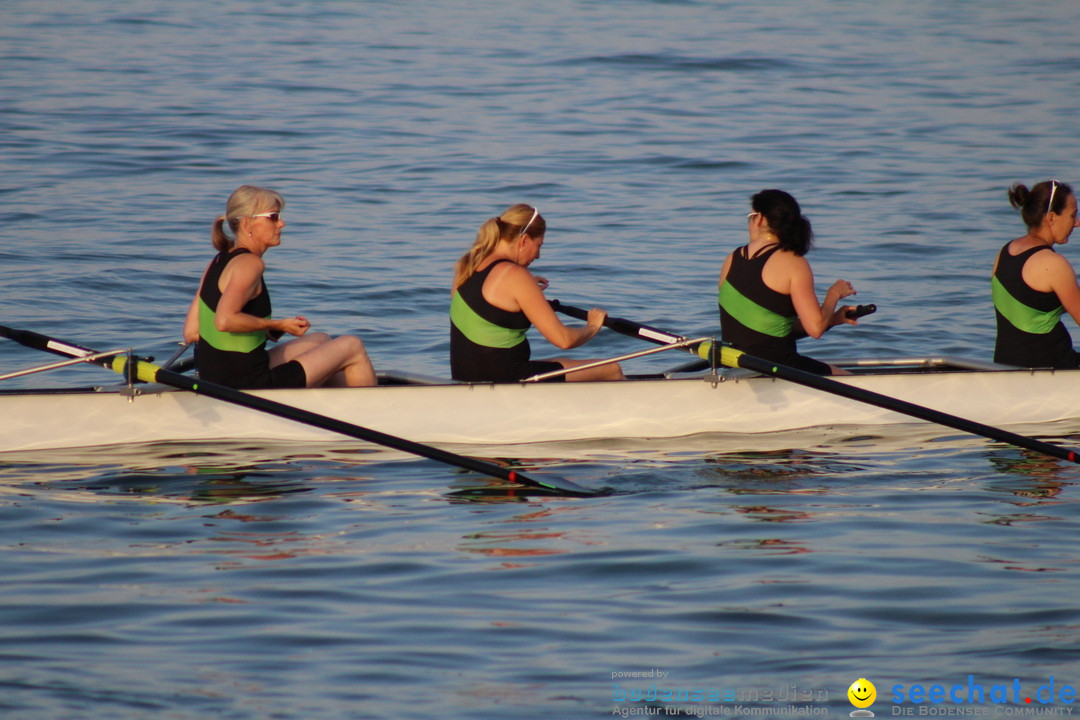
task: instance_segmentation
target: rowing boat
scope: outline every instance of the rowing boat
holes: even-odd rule
[[[442,379],[387,373],[376,387],[253,391],[255,395],[417,442],[447,446],[512,446],[539,443],[612,439],[675,439],[711,434],[761,435],[813,428],[844,428],[861,432],[918,421],[886,409],[740,369],[708,369],[702,372],[673,372],[616,383],[529,383],[511,384],[457,383]],[[207,397],[155,384],[136,384],[92,388],[0,391],[0,413],[8,420],[0,426],[0,453],[141,443],[242,441],[303,443],[341,441],[334,433]],[[1080,385],[1080,370],[1018,370],[967,359],[926,357],[833,361],[855,374],[836,378],[840,382],[983,423],[1028,429],[1080,418],[1071,387]]]

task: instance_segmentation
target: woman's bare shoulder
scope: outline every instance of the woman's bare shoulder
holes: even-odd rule
[[[528,269],[511,261],[497,263],[491,270],[488,276],[489,281],[501,283],[534,282],[533,276]]]
[[[805,256],[799,255],[790,250],[780,248],[768,259],[767,264],[777,268],[781,268],[792,271],[809,270],[811,266]]]

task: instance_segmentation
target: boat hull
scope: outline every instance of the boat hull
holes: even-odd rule
[[[828,426],[872,428],[920,421],[903,415],[782,380],[733,372],[730,377],[703,376],[607,383],[387,385],[377,387],[255,391],[256,395],[417,442],[444,445],[500,445],[616,438],[647,439],[677,438],[707,433],[761,434]],[[0,453],[129,443],[247,441],[325,442],[341,438],[336,434],[188,392],[148,388],[131,397],[119,391],[11,392],[0,394],[0,411],[6,419],[0,428]],[[1080,388],[1080,370],[1060,371],[961,371],[874,373],[838,378],[842,382],[988,425],[1015,428],[1077,419],[1080,413],[1071,398],[1073,386]]]

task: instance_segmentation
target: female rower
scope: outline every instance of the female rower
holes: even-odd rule
[[[1076,322],[1080,322],[1080,289],[1075,271],[1066,259],[1054,251],[1054,245],[1067,243],[1074,228],[1078,226],[1077,201],[1069,185],[1052,180],[1035,184],[1030,190],[1022,184],[1015,185],[1008,193],[1010,204],[1019,210],[1028,230],[1027,234],[1006,244],[997,255],[991,279],[993,301],[996,313],[997,327],[994,362],[1024,367],[1077,368],[1080,364],[1080,355],[1073,348],[1070,336],[1060,318],[1066,310]]]
[[[230,195],[225,214],[213,222],[211,240],[218,253],[206,269],[186,317],[184,332],[185,342],[197,342],[196,357],[201,379],[241,389],[295,387],[375,385],[376,377],[361,340],[353,336],[331,337],[324,333],[307,333],[311,324],[302,316],[272,319],[270,295],[263,278],[264,268],[263,254],[281,243],[283,197],[273,190],[244,185]],[[286,333],[297,337],[266,351],[267,338],[276,340]],[[233,237],[224,232],[226,223]]]
[[[601,328],[606,317],[605,311],[597,308],[590,309],[586,326],[570,328],[561,323],[542,292],[548,281],[531,274],[527,268],[540,255],[547,224],[537,209],[526,204],[517,204],[482,224],[473,247],[456,263],[451,298],[451,375],[456,380],[475,382],[516,382],[536,374],[581,366],[594,361],[559,358],[546,361],[530,361],[530,345],[524,333],[533,324],[546,339],[562,350],[577,347],[594,337]],[[584,381],[624,379],[620,366],[613,363],[558,376],[554,380]]]
[[[830,327],[843,323],[858,324],[846,315],[852,306],[837,307],[838,301],[855,293],[853,286],[845,280],[837,280],[827,291],[824,302],[819,305],[815,292],[812,270],[804,256],[810,248],[813,236],[809,220],[803,216],[796,200],[787,192],[768,188],[754,195],[748,219],[749,243],[737,249],[726,258],[720,274],[718,295],[723,341],[749,354],[822,375],[843,374],[843,370],[799,354],[795,343],[804,333],[818,339]]]

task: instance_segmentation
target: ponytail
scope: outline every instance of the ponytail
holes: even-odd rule
[[[493,217],[484,222],[480,228],[473,246],[455,264],[452,290],[456,290],[463,283],[474,274],[479,264],[492,253],[502,238],[505,225],[499,218]]]
[[[480,264],[495,251],[500,242],[511,242],[526,233],[535,238],[542,238],[546,231],[546,221],[533,206],[525,204],[517,204],[504,211],[500,216],[487,219],[479,229],[476,240],[470,249],[455,263],[452,292],[457,290],[465,281],[475,273]]]
[[[212,246],[219,252],[225,252],[232,249],[235,243],[235,228],[233,232],[233,237],[229,237],[224,230],[224,226],[226,223],[226,216],[222,215],[215,220],[212,226],[211,235]]]
[[[810,221],[801,214],[801,209],[794,197],[782,190],[768,189],[759,192],[752,197],[752,208],[764,217],[770,230],[777,236],[780,247],[799,256],[805,255],[813,244],[813,231]]]

